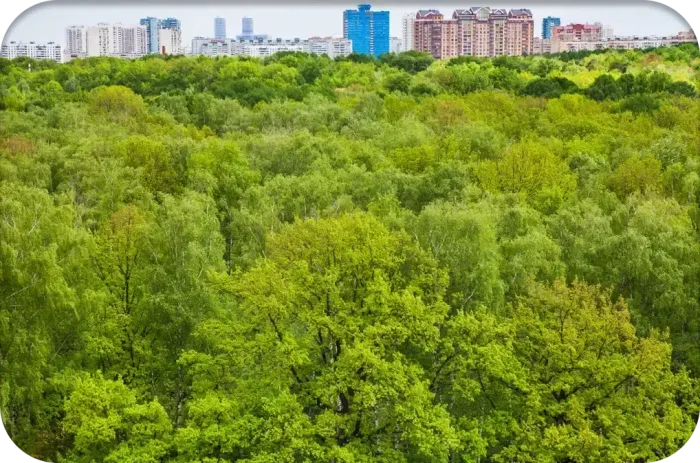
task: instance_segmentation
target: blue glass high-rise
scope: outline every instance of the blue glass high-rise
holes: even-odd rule
[[[140,25],[146,26],[147,41],[147,45],[148,53],[159,53],[159,30],[161,27],[161,23],[159,19],[154,17],[148,17],[140,19]]]
[[[552,34],[552,28],[556,26],[560,26],[561,22],[560,18],[548,16],[543,19],[542,28],[542,39],[550,39]]]
[[[370,55],[377,57],[383,54],[390,52],[390,24],[389,11],[371,11],[371,5],[367,4],[359,4],[357,10],[346,10],[343,15],[343,24],[344,38],[352,40],[352,48],[354,53]]]
[[[214,21],[215,25],[215,39],[220,40],[226,40],[226,22],[225,18],[216,17]]]

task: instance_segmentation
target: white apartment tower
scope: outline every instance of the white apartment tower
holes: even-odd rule
[[[116,56],[134,58],[142,56],[148,53],[148,32],[146,27],[142,25],[130,25],[100,23],[85,29],[85,43],[84,52],[80,52],[80,46],[74,45],[80,35],[80,30],[76,27],[71,27],[66,30],[67,43],[66,48],[66,58],[104,56]]]
[[[65,53],[78,56],[85,56],[87,52],[87,37],[86,28],[83,26],[71,26],[66,28]]]
[[[114,41],[114,28],[112,25],[105,23],[99,23],[98,25],[89,27],[87,29],[87,56],[108,56],[117,53]]]
[[[133,26],[124,26],[122,29],[122,54],[129,55],[140,56],[148,53],[148,41],[147,30],[145,26],[137,25]]]
[[[166,55],[181,54],[181,31],[176,29],[160,29],[159,31],[160,53]]]
[[[414,49],[414,24],[416,17],[416,13],[406,13],[402,18],[402,51],[408,51]]]

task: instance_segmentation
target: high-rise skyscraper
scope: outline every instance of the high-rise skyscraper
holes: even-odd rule
[[[343,16],[343,30],[344,38],[351,39],[354,53],[371,55],[376,57],[390,52],[390,34],[389,11],[370,11],[372,5],[366,4],[359,4],[357,10],[345,10]]]
[[[254,27],[253,18],[251,17],[243,17],[242,20],[242,35],[245,36],[253,36],[254,34]]]
[[[254,23],[252,17],[242,17],[242,33],[236,36],[236,40],[251,41],[249,40],[258,41],[264,41],[268,40],[268,35],[264,34],[254,34]]]
[[[552,28],[561,25],[561,18],[548,16],[543,19],[542,26],[542,39],[550,39],[552,32]]]
[[[214,21],[215,35],[215,39],[222,40],[226,40],[226,22],[225,18],[216,17]]]
[[[159,31],[161,28],[161,22],[158,18],[152,17],[148,17],[140,19],[140,25],[146,26],[147,40],[147,45],[148,53],[160,53],[159,38]]]
[[[406,13],[402,18],[402,43],[403,41],[402,50],[405,51],[414,50],[414,24],[416,17],[416,13]]]

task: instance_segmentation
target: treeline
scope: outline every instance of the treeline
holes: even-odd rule
[[[700,58],[696,45],[653,50],[437,61],[422,53],[337,59],[292,53],[266,59],[153,57],[130,61],[98,57],[61,64],[0,59],[0,412],[9,436],[30,455],[52,462],[504,462],[652,462],[676,452],[692,434],[700,408],[700,135]]]

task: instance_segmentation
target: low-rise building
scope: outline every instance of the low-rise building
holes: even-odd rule
[[[273,40],[236,40],[230,39],[222,40],[199,37],[192,39],[191,55],[221,56],[238,56],[266,57],[281,52],[302,52],[320,55],[326,54],[331,58],[350,55],[352,51],[352,43],[349,39],[330,37],[315,37],[305,40],[296,39],[290,40],[277,39]]]
[[[20,57],[28,57],[40,60],[52,60],[58,63],[62,62],[62,46],[51,41],[45,44],[40,44],[33,42],[26,43],[11,41],[0,46],[0,57],[8,59],[12,59]]]

